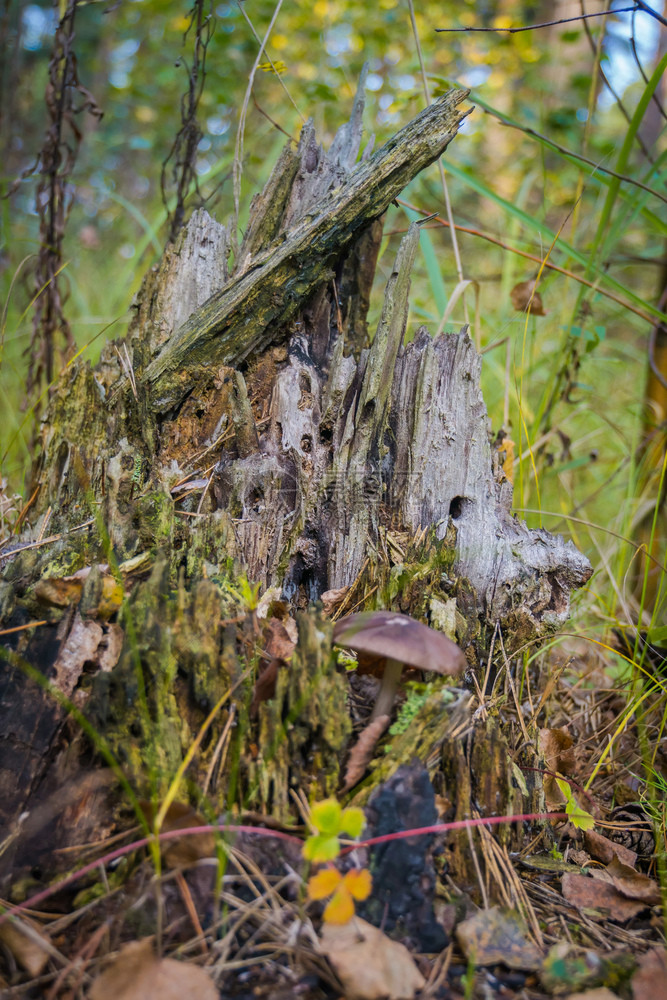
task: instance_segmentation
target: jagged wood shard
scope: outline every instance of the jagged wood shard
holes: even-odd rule
[[[275,330],[291,320],[315,290],[332,276],[335,262],[371,222],[381,216],[411,178],[439,157],[456,133],[465,114],[456,109],[468,92],[455,89],[427,108],[373,156],[354,167],[361,133],[360,116],[352,119],[327,158],[327,170],[317,175],[313,170],[297,172],[296,178],[316,177],[310,188],[302,184],[302,198],[296,198],[296,209],[281,227],[283,239],[261,250],[256,258],[246,244],[247,259],[241,259],[242,271],[194,313],[141,375],[149,386],[154,406],[162,413],[177,404],[200,375],[218,364],[236,365],[252,353],[266,348],[275,338]],[[302,168],[314,154],[311,128],[307,128],[300,144]],[[280,177],[293,173],[292,157],[281,165]],[[340,178],[340,186],[329,189],[332,183]]]

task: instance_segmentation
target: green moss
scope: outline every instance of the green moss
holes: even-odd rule
[[[315,610],[298,615],[299,640],[291,662],[278,670],[275,696],[260,705],[257,744],[261,752],[256,760],[248,759],[245,777],[245,803],[265,810],[283,820],[293,817],[294,807],[289,791],[301,788],[310,799],[321,799],[334,794],[339,784],[341,759],[351,731],[347,700],[347,680],[336,669],[336,661],[331,649],[331,623],[321,618]]]
[[[174,504],[171,496],[161,489],[155,489],[137,498],[134,505],[133,523],[139,534],[140,543],[143,548],[156,547],[171,540],[174,526]]]

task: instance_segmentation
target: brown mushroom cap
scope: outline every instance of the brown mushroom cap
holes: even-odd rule
[[[334,626],[333,639],[335,643],[358,652],[399,661],[403,664],[445,675],[454,675],[462,672],[468,664],[461,649],[444,635],[406,615],[387,611],[375,611],[352,614],[338,621]]]

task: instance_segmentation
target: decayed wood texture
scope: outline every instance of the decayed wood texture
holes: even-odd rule
[[[78,762],[76,724],[24,672],[28,663],[76,702],[137,786],[167,784],[210,709],[226,695],[188,774],[218,809],[233,793],[237,802],[286,816],[295,786],[314,797],[334,793],[350,729],[345,677],[335,670],[328,622],[308,606],[335,588],[340,610],[386,605],[434,622],[456,636],[473,668],[487,655],[495,624],[502,626],[508,653],[560,625],[567,615],[570,591],[588,578],[589,565],[571,544],[511,518],[511,485],[494,465],[480,383],[480,360],[466,332],[432,340],[424,329],[402,347],[419,228],[412,224],[399,249],[370,347],[366,315],[382,232],[382,212],[410,179],[443,151],[461,123],[463,91],[452,92],[425,111],[375,154],[361,157],[362,86],[352,114],[326,153],[307,124],[297,148],[288,145],[262,194],[255,199],[242,249],[228,274],[228,231],[199,211],[143,284],[124,343],[107,347],[98,366],[72,365],[63,375],[43,424],[43,449],[31,525],[15,552],[1,554],[7,564],[0,587],[0,611],[5,627],[45,619],[49,624],[10,636],[10,665],[0,678],[0,818],[9,829],[26,808],[42,816],[57,813],[62,788],[71,789]],[[282,614],[298,611],[298,642],[290,667],[269,664],[276,674],[274,697],[257,706],[252,678],[266,658],[259,621],[243,607],[238,582],[245,575],[282,599]],[[51,828],[50,845],[67,842],[73,831],[66,822]],[[113,587],[121,581],[127,596],[119,614]],[[62,580],[92,566],[83,586]],[[23,855],[40,839],[36,830]],[[426,739],[418,754],[430,757]]]
[[[367,225],[380,216],[411,179],[440,155],[456,133],[464,115],[456,107],[466,98],[466,91],[454,90],[422,112],[377,153],[355,166],[361,135],[360,112],[338,136],[314,185],[295,190],[296,202],[288,205],[279,230],[285,237],[264,249],[245,242],[239,268],[233,279],[196,311],[141,374],[148,385],[154,408],[163,413],[178,403],[200,378],[220,364],[235,365],[274,342],[276,329],[291,321],[318,286],[332,278],[332,266]],[[278,164],[277,175],[269,182],[273,192],[282,189],[291,194],[283,179],[296,175],[300,156],[289,151]],[[310,125],[302,136],[301,177],[310,175],[309,157],[318,158]]]

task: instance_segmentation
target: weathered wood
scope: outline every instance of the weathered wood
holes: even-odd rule
[[[414,176],[440,156],[455,135],[466,113],[456,110],[468,92],[455,89],[421,113],[372,157],[347,174],[344,185],[324,194],[324,200],[303,214],[303,203],[299,203],[300,217],[279,245],[271,245],[256,257],[241,261],[242,271],[198,309],[140,375],[149,387],[154,408],[161,413],[173,408],[200,379],[221,364],[236,366],[251,354],[261,351],[275,340],[276,328],[286,326],[318,286],[332,278],[334,263],[372,221],[378,218]],[[349,158],[334,146],[333,162],[340,167],[349,165]],[[308,144],[312,131],[307,128],[302,143]],[[322,197],[321,183],[316,188]]]

